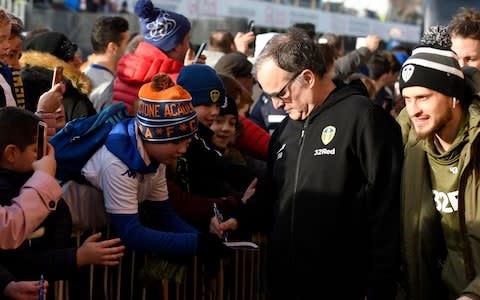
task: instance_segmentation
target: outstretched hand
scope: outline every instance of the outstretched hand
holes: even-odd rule
[[[256,186],[258,182],[258,180],[256,177],[250,184],[245,191],[241,200],[244,205],[254,194],[256,190]]]
[[[92,264],[111,266],[117,265],[120,263],[120,259],[124,254],[125,246],[113,246],[120,243],[122,241],[118,238],[112,239],[98,242],[101,236],[101,233],[97,233],[88,237],[77,251],[77,266],[82,266]]]
[[[249,44],[253,42],[255,39],[255,34],[252,32],[245,32],[247,33],[242,32],[238,32],[234,38],[234,43],[237,50],[238,51],[248,56],[249,52]]]
[[[38,102],[37,107],[37,111],[40,112],[53,113],[60,107],[66,87],[63,83],[59,83],[54,85],[51,89],[41,95]]]
[[[207,57],[203,54],[201,54],[199,58],[196,61],[195,58],[195,52],[193,49],[189,48],[185,56],[184,63],[185,67],[186,65],[197,64],[205,64],[206,62]]]
[[[238,227],[238,223],[236,219],[234,218],[230,218],[225,221],[221,223],[218,223],[218,221],[216,217],[212,217],[210,221],[209,232],[216,235],[220,238],[224,237],[225,232],[232,230],[236,230]]]
[[[10,299],[25,300],[39,300],[39,294],[41,287],[39,281],[11,281],[6,286],[3,291],[3,295]],[[48,285],[48,281],[45,280],[43,289],[44,289],[43,293],[46,300],[46,296]]]

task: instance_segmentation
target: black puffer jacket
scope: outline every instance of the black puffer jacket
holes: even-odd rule
[[[35,113],[39,97],[50,89],[52,80],[54,67],[60,65],[64,67],[64,80],[66,84],[66,90],[64,94],[63,101],[66,117],[66,122],[78,118],[95,114],[96,112],[87,95],[88,95],[91,89],[91,83],[89,78],[73,67],[62,60],[50,54],[30,50],[23,53],[20,61],[21,65],[21,75],[25,90],[26,108]]]

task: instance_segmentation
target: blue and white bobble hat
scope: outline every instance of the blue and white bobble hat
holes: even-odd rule
[[[191,25],[188,19],[184,15],[154,7],[153,3],[149,0],[140,0],[136,2],[134,11],[136,15],[140,17],[141,31],[145,42],[147,42],[160,49],[164,52],[168,52],[181,42],[191,29]]]
[[[442,49],[426,46],[420,46],[414,49],[411,56],[404,63],[400,72],[400,78],[399,83],[401,92],[405,87],[416,86],[425,87],[436,91],[448,96],[457,98],[460,102],[463,98],[465,85],[464,80],[464,75],[459,65],[456,54],[452,51],[448,49]]]

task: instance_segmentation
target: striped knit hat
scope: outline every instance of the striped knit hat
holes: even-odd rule
[[[434,90],[448,96],[457,98],[462,101],[464,93],[464,76],[458,63],[456,54],[452,50],[434,48],[425,46],[421,46],[413,50],[412,55],[406,60],[401,69],[399,82],[401,92],[405,87],[416,86],[420,86]]]
[[[152,82],[147,83],[142,86],[139,91],[139,103],[136,118],[136,123],[140,133],[141,138],[145,141],[151,143],[166,143],[184,139],[193,135],[198,130],[198,120],[192,104],[190,94],[180,86],[174,84],[168,75],[164,74],[158,74],[153,77]]]

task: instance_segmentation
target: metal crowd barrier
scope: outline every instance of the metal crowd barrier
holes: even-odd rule
[[[126,300],[148,300],[152,299],[161,300],[261,300],[266,299],[265,282],[265,256],[267,245],[265,236],[261,234],[254,234],[251,239],[260,246],[258,250],[250,250],[238,249],[234,250],[232,256],[219,261],[217,269],[212,273],[206,270],[198,257],[193,257],[180,283],[166,280],[155,280],[146,282],[139,277],[139,267],[145,258],[134,251],[126,252],[119,267],[109,267],[91,266],[83,273],[85,274],[80,280],[76,279],[55,282],[49,292],[55,293],[55,299],[62,300],[93,299]],[[76,235],[77,245],[81,244],[81,237]],[[103,236],[107,238],[110,230],[106,229]]]

